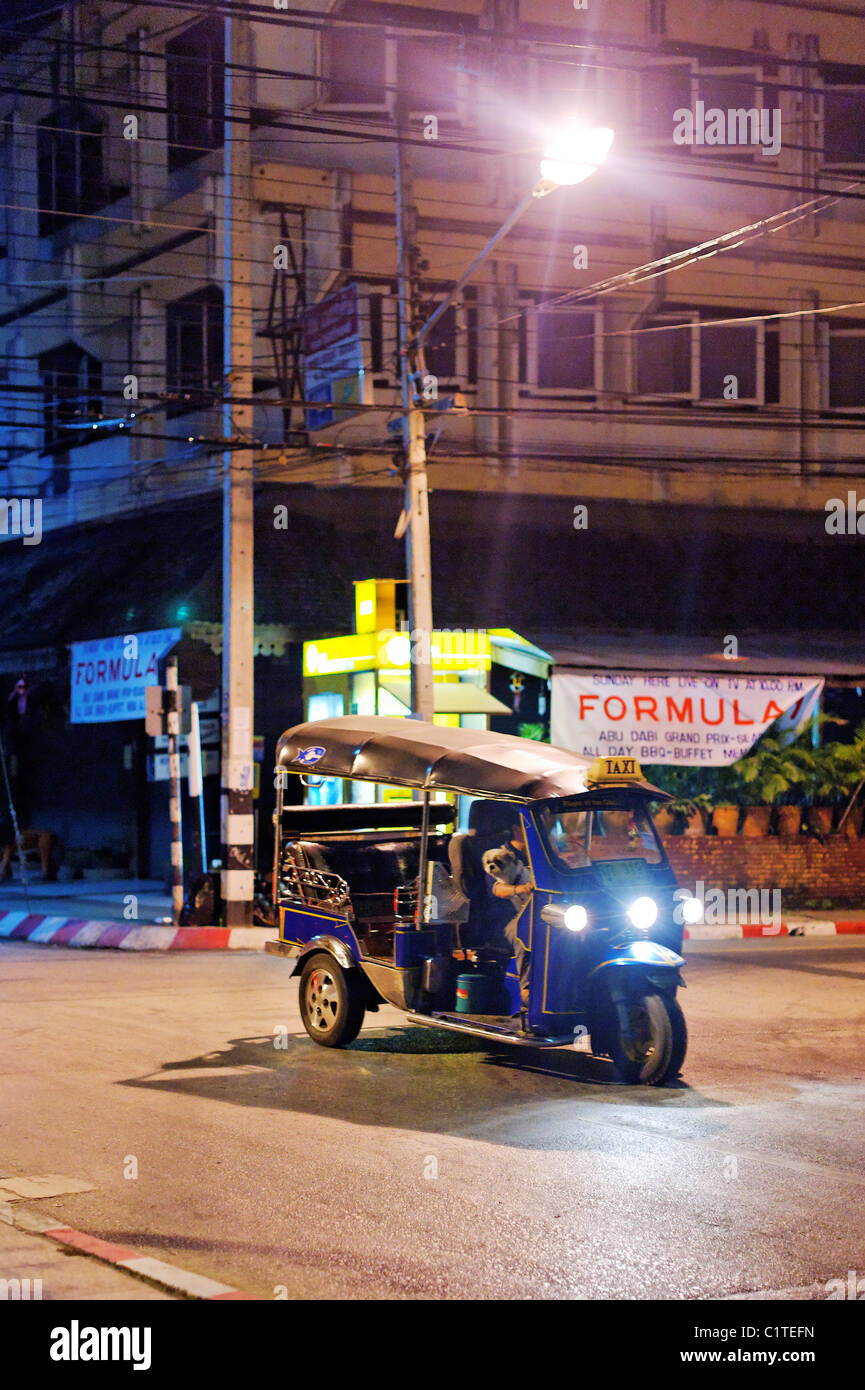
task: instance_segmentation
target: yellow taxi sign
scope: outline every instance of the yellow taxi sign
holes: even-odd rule
[[[592,785],[624,785],[642,782],[644,778],[640,765],[635,758],[618,756],[616,757],[601,757],[594,760],[587,773],[587,784]]]

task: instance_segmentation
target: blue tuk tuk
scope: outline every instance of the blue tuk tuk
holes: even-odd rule
[[[349,716],[301,724],[287,731],[278,742],[273,881],[279,935],[265,949],[293,960],[293,974],[300,976],[300,1011],[308,1035],[321,1046],[338,1047],[355,1040],[365,1016],[387,1002],[405,1013],[410,1023],[445,1028],[519,1046],[560,1047],[579,1040],[596,1055],[610,1058],[623,1082],[659,1085],[679,1075],[688,1041],[678,1000],[683,926],[674,896],[677,884],[651,817],[651,802],[668,798],[648,783],[632,757],[592,759],[539,742],[475,729],[444,727],[404,718]],[[305,807],[287,802],[284,791],[291,773],[410,789],[419,798]],[[457,830],[459,797],[471,798],[466,829]],[[497,889],[509,870],[524,886]]]

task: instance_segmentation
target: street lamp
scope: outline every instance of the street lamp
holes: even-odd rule
[[[432,618],[430,559],[430,537],[424,415],[416,400],[414,364],[431,330],[454,302],[475,271],[534,201],[561,186],[573,186],[585,180],[604,162],[614,140],[614,131],[573,118],[555,132],[542,157],[539,181],[498,230],[421,328],[412,336],[411,280],[415,222],[407,155],[396,141],[396,190],[400,288],[401,372],[404,415],[403,435],[407,469],[405,508],[408,570],[411,583],[413,625],[420,639],[412,643],[412,716],[431,722],[434,710],[431,652]]]
[[[558,186],[573,186],[585,180],[604,162],[613,142],[614,132],[608,127],[591,127],[576,119],[569,122],[560,130],[544,153],[541,165],[543,192],[547,192]],[[533,196],[542,196],[540,183],[534,191]]]
[[[614,139],[614,132],[609,127],[592,127],[576,118],[561,127],[545,151],[540,166],[541,178],[481,251],[451,291],[417,333],[408,350],[419,350],[432,328],[455,300],[476,269],[535,201],[562,186],[573,186],[587,179],[604,162]]]

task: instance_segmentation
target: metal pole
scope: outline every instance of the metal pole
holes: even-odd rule
[[[424,788],[422,792],[422,820],[419,855],[418,899],[415,924],[417,930],[422,929],[425,923],[426,884],[428,858],[428,845],[430,812],[429,808],[430,794],[429,789]]]
[[[223,872],[222,891],[226,926],[251,926],[254,894],[254,847],[252,754],[254,694],[253,450],[249,447],[229,448],[224,457],[223,510],[222,803]],[[224,436],[232,440],[250,440],[253,427],[253,407],[234,404],[232,398],[251,400],[253,355],[251,231],[252,213],[249,129],[226,118],[224,128],[223,227],[224,369],[227,387],[223,421]],[[233,16],[225,19],[225,106],[227,115],[250,110],[250,44],[248,20]]]
[[[199,810],[199,827],[202,875],[206,874],[208,867],[206,844],[206,832],[204,806],[203,760],[201,748],[199,706],[197,702],[192,702],[190,712],[191,725],[188,741],[188,755],[189,759],[188,778],[190,796],[197,798]]]
[[[466,270],[460,279],[434,312],[418,331],[413,341],[414,348],[421,348],[429,332],[459,295],[476,270],[500,241],[504,238],[536,198],[551,190],[546,186],[538,185],[515,209]]]
[[[409,147],[402,148],[398,137],[395,146],[395,176],[399,277],[400,356],[403,411],[403,442],[407,466],[404,505],[409,524],[406,533],[406,553],[409,599],[411,701],[413,717],[432,722],[434,711],[433,678],[431,649],[433,625],[432,611],[429,500],[423,411],[416,407],[413,377],[416,355],[413,347],[416,241],[411,169]],[[402,105],[397,105],[397,138],[401,124]]]
[[[178,663],[176,657],[169,657],[166,663],[166,690],[170,692],[167,703],[166,722],[168,741],[170,792],[169,810],[171,829],[172,892],[174,925],[179,927],[183,901],[183,863],[179,737],[180,733],[180,696],[178,680]]]

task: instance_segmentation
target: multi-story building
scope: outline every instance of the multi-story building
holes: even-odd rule
[[[436,621],[456,626],[512,626],[529,639],[607,629],[775,635],[809,624],[861,632],[860,584],[849,566],[858,541],[826,533],[826,502],[855,489],[865,456],[860,424],[865,405],[865,73],[862,17],[853,4],[693,0],[450,0],[434,7],[363,0],[250,7],[244,17],[217,3],[123,5],[82,0],[32,18],[29,5],[7,5],[0,30],[0,386],[0,493],[41,502],[42,546],[0,553],[6,592],[31,596],[32,641],[20,619],[2,661],[7,672],[57,661],[58,644],[143,625],[220,621],[213,538],[227,451],[246,450],[257,482],[258,617],[282,628],[282,643],[350,629],[353,579],[398,572],[401,487],[400,391],[394,141],[411,160],[416,217],[415,314],[428,314],[537,180],[539,158],[558,124],[575,111],[616,131],[608,162],[586,182],[535,201],[436,327],[425,358]],[[58,597],[39,577],[54,564],[76,585],[82,543],[110,555],[111,602],[82,603],[51,627]],[[251,427],[231,433],[233,297],[252,268]],[[346,290],[340,352],[322,365],[316,304]],[[225,122],[248,157],[244,179],[225,161]],[[347,407],[337,414],[302,406],[331,396]],[[128,551],[129,590],[117,544],[121,522]],[[343,568],[333,585],[335,535]]]

